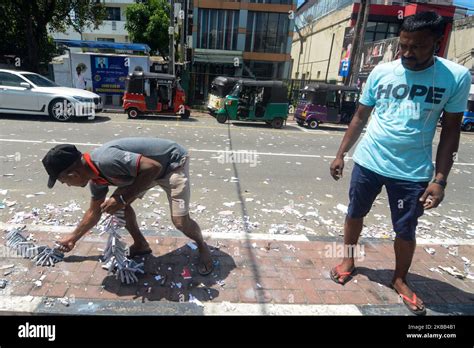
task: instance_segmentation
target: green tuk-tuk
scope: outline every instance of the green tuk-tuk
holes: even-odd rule
[[[220,109],[224,107],[225,98],[233,88],[236,82],[238,82],[242,78],[230,77],[218,76],[212,81],[211,86],[208,97],[207,108],[210,114],[213,115]]]
[[[231,91],[227,96],[223,107],[216,111],[214,115],[219,123],[224,123],[229,120],[250,121],[261,121],[266,123],[277,129],[282,128],[288,116],[288,111],[289,105],[287,87],[280,81],[267,81],[239,80]]]

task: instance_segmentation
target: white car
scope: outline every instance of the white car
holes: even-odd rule
[[[96,113],[102,111],[102,102],[100,96],[89,91],[74,88],[62,87],[42,76],[31,72],[2,69],[0,69],[0,113],[19,114],[39,114],[50,115],[53,119],[63,122],[68,121],[75,117],[88,117],[88,119],[93,119]]]

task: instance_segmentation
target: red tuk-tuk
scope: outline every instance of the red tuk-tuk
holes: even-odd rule
[[[179,116],[183,119],[188,119],[190,116],[190,108],[185,104],[186,100],[185,93],[179,82],[175,76],[167,74],[151,73],[140,71],[135,71],[130,73],[126,80],[126,89],[123,99],[123,107],[129,118],[136,118],[142,115],[147,114],[161,116]]]

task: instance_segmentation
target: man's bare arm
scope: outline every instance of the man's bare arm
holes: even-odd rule
[[[120,188],[116,190],[112,196],[116,197],[121,195],[125,202],[130,202],[134,200],[138,195],[149,187],[156,178],[158,178],[163,168],[160,163],[144,156],[142,156],[140,160],[138,174],[133,184],[126,187]]]
[[[331,175],[336,181],[342,176],[344,165],[344,157],[347,152],[352,148],[359,138],[368,120],[373,109],[373,107],[367,106],[360,104],[344,136],[338,151],[336,155],[336,158],[331,165],[330,169]]]
[[[101,217],[101,210],[100,205],[104,202],[105,198],[99,200],[91,199],[90,206],[84,215],[81,221],[74,231],[73,230],[73,235],[77,237],[76,241],[80,239],[80,238],[94,227],[99,221]]]

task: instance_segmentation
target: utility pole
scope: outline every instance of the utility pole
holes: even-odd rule
[[[354,85],[357,81],[358,76],[359,72],[361,53],[362,48],[364,43],[364,38],[368,20],[370,9],[370,0],[361,0],[361,2],[356,23],[354,37],[352,43],[352,48],[350,56],[350,63],[349,67],[348,76],[345,82],[346,85]]]
[[[184,68],[185,58],[185,28],[187,13],[187,9],[186,2],[182,1],[181,7],[181,11],[179,15],[180,31],[180,62],[183,63],[182,68],[183,69]]]
[[[175,75],[175,62],[174,43],[174,31],[175,33],[174,27],[175,23],[174,22],[174,0],[170,0],[170,16],[169,37],[169,69],[168,73],[172,75]]]
[[[328,76],[331,60],[332,53],[335,36],[335,35],[334,31],[332,35],[332,39],[331,43],[329,56],[328,61],[327,69],[325,79],[325,83],[328,83]]]
[[[298,57],[297,69],[296,73],[298,76],[299,79],[300,60],[301,56],[303,53],[303,46],[305,39],[297,25],[294,22],[294,27],[299,37],[300,43],[300,49]]]

